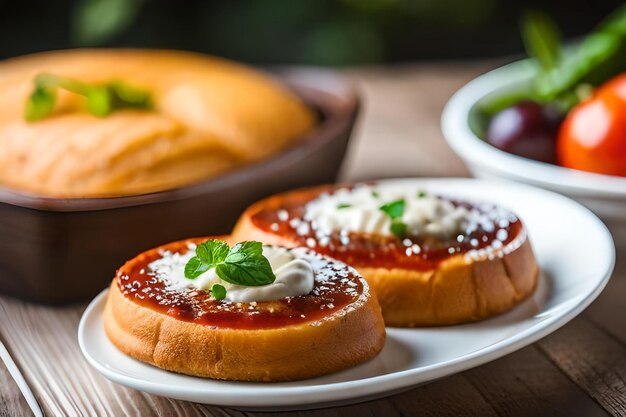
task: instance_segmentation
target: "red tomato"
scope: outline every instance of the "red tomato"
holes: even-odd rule
[[[559,130],[557,145],[557,158],[560,165],[570,168],[609,175],[626,176],[626,72],[612,79],[600,87],[591,98],[580,103],[570,111]]]

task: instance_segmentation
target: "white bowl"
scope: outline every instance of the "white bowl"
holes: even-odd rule
[[[535,71],[533,65],[526,59],[502,67],[487,73],[473,80],[454,94],[445,107],[442,117],[442,126],[443,134],[454,151],[462,158],[473,175],[480,178],[498,178],[518,181],[561,193],[578,201],[592,210],[609,226],[617,243],[626,246],[626,178],[591,173],[570,169],[517,156],[500,150],[481,139],[470,129],[470,121],[480,100],[508,89],[519,88],[526,84]]]

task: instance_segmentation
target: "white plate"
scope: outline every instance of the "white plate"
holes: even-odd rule
[[[102,315],[107,291],[100,294],[87,308],[81,320],[78,334],[81,350],[91,365],[112,381],[153,394],[208,404],[260,410],[303,409],[357,402],[383,396],[488,362],[521,348],[552,332],[580,313],[600,292],[610,277],[615,259],[613,240],[601,221],[586,208],[561,195],[518,184],[465,179],[415,180],[390,180],[415,183],[427,190],[482,201],[492,201],[511,209],[519,215],[526,224],[535,253],[543,270],[539,288],[534,296],[510,312],[493,319],[471,324],[433,328],[409,329],[388,328],[388,338],[382,353],[374,359],[357,367],[320,378],[288,383],[248,383],[216,381],[171,373],[135,360],[118,351],[108,340],[103,330]]]

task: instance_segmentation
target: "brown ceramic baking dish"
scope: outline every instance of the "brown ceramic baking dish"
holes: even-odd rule
[[[59,199],[22,194],[8,189],[0,190],[0,292],[31,301],[59,304],[88,299],[107,286],[117,268],[126,260],[147,249],[164,243],[189,237],[228,233],[241,212],[250,204],[267,195],[296,187],[333,182],[337,175],[346,150],[358,107],[357,95],[349,82],[333,72],[313,69],[289,69],[276,72],[276,76],[295,91],[307,104],[318,111],[321,120],[313,130],[291,147],[263,161],[191,186],[150,194],[109,198]]]

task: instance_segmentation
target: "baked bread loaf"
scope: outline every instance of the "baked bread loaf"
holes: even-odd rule
[[[315,114],[297,96],[269,77],[244,66],[226,60],[187,52],[121,49],[86,49],[43,53],[0,61],[0,185],[40,195],[71,198],[127,195],[154,192],[190,184],[265,158],[287,147],[310,130],[315,122]],[[45,119],[35,122],[24,121],[24,108],[27,98],[33,90],[35,77],[42,73],[71,78],[94,85],[118,81],[151,93],[154,108],[150,111],[133,109],[115,111],[105,117],[95,117],[87,111],[84,97],[60,90],[53,113]]]
[[[539,268],[522,222],[510,212],[492,205],[476,204],[439,197],[404,184],[390,189],[383,183],[310,188],[272,196],[253,205],[244,212],[233,231],[233,238],[258,240],[268,244],[291,246],[306,245],[319,252],[342,261],[354,267],[364,276],[379,299],[386,325],[404,327],[446,325],[475,321],[491,317],[511,309],[534,292],[539,278]]]
[[[385,342],[384,324],[376,298],[369,291],[367,283],[352,268],[303,248],[289,250],[300,261],[304,260],[312,266],[315,282],[311,293],[272,301],[238,302],[214,299],[208,291],[190,288],[181,289],[175,286],[175,279],[159,276],[161,270],[152,263],[167,258],[176,262],[204,238],[171,243],[142,253],[121,267],[112,282],[104,314],[104,326],[109,339],[123,352],[137,359],[170,371],[215,379],[250,381],[285,381],[309,378],[337,371],[366,361],[379,353]]]

